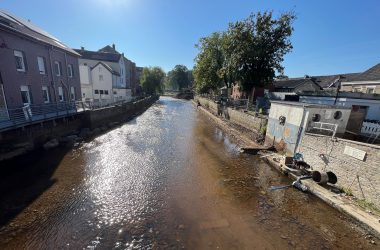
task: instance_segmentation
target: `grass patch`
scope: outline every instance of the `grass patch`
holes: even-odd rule
[[[359,200],[357,200],[356,203],[361,207],[366,210],[368,210],[379,215],[380,215],[380,210],[374,203],[367,201],[363,199]]]
[[[341,190],[348,196],[353,196],[353,193],[351,189],[349,188],[342,188]]]

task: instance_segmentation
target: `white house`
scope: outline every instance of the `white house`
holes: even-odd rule
[[[90,51],[86,50],[82,47],[81,49],[74,50],[83,56],[79,60],[80,75],[82,95],[82,100],[97,102],[101,101],[102,104],[124,100],[128,101],[131,100],[131,89],[127,87],[126,80],[125,63],[123,54],[98,51]]]
[[[111,67],[103,62],[98,62],[95,66],[91,68],[92,90],[93,100],[102,104],[106,104],[111,103],[115,101],[114,90],[114,86],[119,80],[120,73],[113,71]]]

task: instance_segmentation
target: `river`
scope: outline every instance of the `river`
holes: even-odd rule
[[[256,156],[240,154],[236,145],[204,115],[198,112],[191,102],[161,96],[159,101],[137,118],[72,149],[57,148],[53,150],[37,152],[7,163],[0,178],[0,249],[187,249],[357,249],[374,249],[365,237],[365,232],[348,219],[312,195],[292,189],[269,191],[271,185],[289,184],[290,180],[279,174]]]

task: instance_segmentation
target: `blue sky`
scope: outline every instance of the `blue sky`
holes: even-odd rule
[[[70,47],[77,48],[82,46],[90,50],[96,50],[108,44],[115,43],[118,50],[141,66],[160,66],[167,71],[179,63],[192,68],[197,51],[194,46],[200,38],[213,32],[225,30],[229,22],[243,19],[252,12],[273,10],[276,15],[286,11],[294,11],[298,17],[294,24],[295,31],[291,39],[294,47],[293,51],[284,60],[285,72],[288,76],[319,75],[341,73],[360,72],[380,62],[380,1],[376,0],[320,0],[316,1],[296,0],[196,0],[192,1],[176,0],[64,0],[58,1],[44,0],[0,0],[0,8],[4,9],[31,21],[58,38]]]

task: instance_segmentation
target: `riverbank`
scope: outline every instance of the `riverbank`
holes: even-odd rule
[[[357,206],[353,202],[338,194],[334,193],[310,180],[304,180],[303,182],[309,189],[310,193],[311,193],[339,211],[356,220],[360,226],[369,231],[378,238],[380,238],[380,218],[377,216],[368,212]],[[207,115],[219,127],[233,138],[240,147],[258,147],[260,146],[247,136],[247,131],[243,131],[235,128],[227,121],[213,114],[213,112],[199,105],[198,110]],[[283,156],[279,154],[275,154],[266,157],[262,157],[267,163],[281,172],[285,173],[284,169],[280,162]],[[291,179],[296,179],[296,177],[290,173],[286,173]],[[373,241],[375,245],[377,243]],[[198,105],[194,102],[195,105]]]
[[[151,96],[137,101],[93,110],[88,110],[70,115],[59,119],[53,119],[42,121],[36,124],[32,124],[6,131],[0,133],[0,162],[24,155],[40,148],[50,149],[60,146],[70,147],[76,143],[84,140],[88,140],[117,126],[134,118],[142,113],[158,100],[158,96]]]
[[[309,193],[303,193],[293,189],[278,191],[270,191],[271,185],[288,185],[290,180],[261,160],[258,155],[241,154],[235,141],[204,114],[196,109],[189,101],[162,97],[143,114],[130,121],[80,144],[76,147],[67,149],[59,147],[48,151],[35,152],[29,157],[20,157],[15,161],[7,163],[7,173],[1,172],[0,181],[0,249],[116,249],[120,248],[147,249],[364,249],[371,250],[375,247],[367,239],[368,232],[360,227],[350,219]]]

